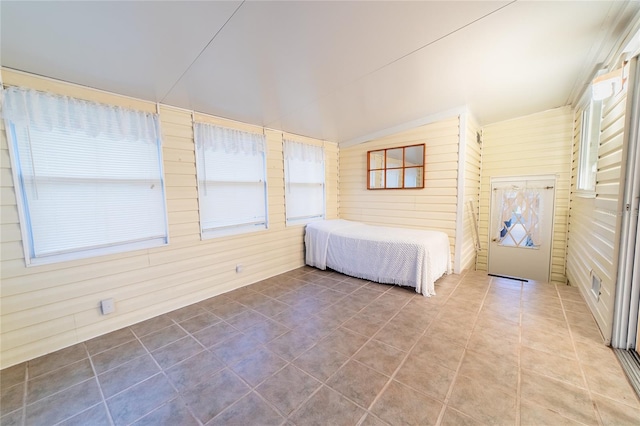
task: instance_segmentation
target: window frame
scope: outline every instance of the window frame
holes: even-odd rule
[[[261,182],[254,182],[262,185],[264,197],[264,221],[257,221],[210,228],[203,227],[202,199],[203,189],[200,182],[227,182],[231,184],[244,184],[249,182],[236,180],[232,181],[224,181],[212,179],[200,179],[200,163],[205,160],[196,140],[196,135],[195,128],[196,124],[215,127],[229,131],[233,131],[257,135],[258,133],[243,130],[231,127],[214,124],[203,121],[194,121],[194,137],[196,168],[196,174],[198,198],[200,232],[201,240],[206,240],[223,237],[265,231],[269,229],[268,187],[267,164],[267,152],[268,150],[266,137],[262,136],[265,150],[262,153],[262,166],[263,176]]]
[[[403,146],[367,151],[367,190],[404,189],[424,189],[425,185],[425,166],[426,144],[418,144]],[[407,165],[407,157],[406,152],[408,148],[422,147],[422,162],[418,165]],[[407,186],[405,178],[408,170],[416,170],[420,171],[420,182],[415,186]],[[400,166],[389,166],[389,151],[396,151],[402,149],[402,160]],[[400,177],[401,185],[397,186],[388,186],[388,177],[390,172],[398,172]],[[382,167],[372,167],[372,156],[376,154],[382,154]],[[374,173],[381,173],[381,185],[379,186],[372,182],[372,177]]]
[[[303,226],[311,222],[319,220],[324,220],[326,217],[326,150],[324,145],[313,144],[291,139],[283,139],[283,152],[284,174],[285,200],[285,223],[287,227],[292,226]],[[289,142],[320,148],[322,152],[322,168],[323,178],[322,183],[290,182],[288,160],[286,156],[285,145],[288,141]],[[290,193],[289,188],[292,184],[295,186],[301,186],[321,185],[322,200],[322,213],[319,215],[303,216],[289,217],[288,210]]]
[[[13,187],[15,195],[25,266],[30,267],[54,264],[140,250],[165,246],[169,245],[169,232],[166,189],[164,175],[164,164],[162,152],[162,140],[160,132],[160,118],[156,114],[156,121],[158,128],[158,136],[155,142],[155,147],[158,154],[158,175],[162,201],[162,217],[164,234],[141,241],[126,241],[114,242],[87,248],[77,248],[66,250],[62,250],[58,253],[48,254],[37,256],[34,241],[35,231],[31,224],[31,217],[32,213],[28,205],[24,177],[20,160],[21,156],[18,146],[18,137],[16,126],[24,127],[29,132],[29,126],[15,123],[9,118],[3,119],[4,129],[9,153]],[[129,108],[55,93],[40,91],[52,95],[93,104],[133,111],[140,111]],[[31,91],[36,89],[24,88]],[[138,179],[131,179],[132,182]]]
[[[596,193],[597,177],[598,150],[600,145],[603,104],[603,100],[594,100],[589,97],[581,114],[581,126],[579,146],[578,152],[576,182],[576,193],[581,196],[586,197],[594,197]],[[595,171],[591,169],[595,166]]]

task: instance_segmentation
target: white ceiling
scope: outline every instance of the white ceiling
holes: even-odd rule
[[[467,107],[484,125],[569,104],[581,93],[596,67],[619,42],[624,30],[640,17],[640,2],[600,1],[434,1],[412,2],[388,1],[367,2],[249,1],[140,1],[20,2],[0,1],[1,46],[0,57],[2,66],[298,134],[350,144],[451,109]]]

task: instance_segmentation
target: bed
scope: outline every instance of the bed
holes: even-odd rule
[[[447,234],[437,231],[375,226],[339,219],[312,222],[306,225],[305,238],[306,264],[324,270],[328,268],[352,276],[378,282],[414,287],[417,292],[427,296],[435,295],[434,282],[443,275],[451,272],[451,261],[449,241]]]

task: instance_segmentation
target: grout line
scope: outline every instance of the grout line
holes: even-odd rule
[[[445,305],[462,281],[463,277],[461,277],[453,290],[448,294],[435,317],[431,320],[426,328],[420,334],[414,343],[406,350],[406,354],[391,375],[388,376],[389,378],[378,394],[374,398],[370,405],[365,410],[370,413],[371,408],[376,404],[391,384],[397,374],[404,365],[409,356],[422,337],[424,337],[436,320],[440,314],[440,311]],[[409,299],[381,328],[368,339],[363,345],[351,358],[355,357],[366,344],[373,340],[377,333],[385,327],[410,303],[412,299]],[[428,397],[435,400],[436,399],[429,396]],[[396,346],[390,345],[390,346],[394,347]],[[403,349],[397,348],[395,348],[401,350]]]
[[[576,346],[575,339],[573,335],[572,328],[571,324],[569,323],[564,304],[563,298],[556,284],[552,284],[555,288],[560,302],[564,319],[566,323],[575,357],[579,368],[583,378],[586,390],[599,426],[603,426],[604,424],[600,414],[599,410],[596,405],[593,397],[593,393],[590,386],[585,373],[582,362],[580,359]],[[565,418],[564,414],[561,415]]]
[[[104,406],[109,421],[112,426],[115,424],[110,410],[107,404],[105,396],[100,383],[98,379],[98,374],[96,369],[91,355],[88,350],[84,341],[82,344],[84,348],[91,366],[92,370],[94,374],[94,379],[98,388],[102,401],[101,401]]]
[[[29,376],[29,362],[28,360],[25,364],[24,380],[23,399],[22,409],[21,422],[22,426],[26,426],[26,412],[28,392]]]
[[[521,282],[520,290],[519,307],[518,341],[518,345],[517,352],[518,350],[517,363],[517,380],[516,403],[516,420],[515,422],[516,426],[521,426],[521,407],[522,385],[522,327],[523,321],[524,299],[524,282]]]
[[[493,283],[493,278],[490,279],[477,311],[476,316],[467,339],[464,345],[463,355],[462,356],[455,371],[454,376],[449,386],[443,402],[444,402],[435,425],[440,425],[444,419],[445,412],[453,392],[453,390],[458,379],[462,365],[467,354],[467,349],[477,324],[480,313],[483,307],[490,289]],[[464,414],[471,418],[476,419],[471,415],[465,412]],[[467,274],[465,274],[458,285],[460,285]],[[458,286],[456,287],[450,296],[454,293]]]

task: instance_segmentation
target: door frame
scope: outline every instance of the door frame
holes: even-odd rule
[[[628,112],[628,121],[625,125],[625,133],[629,135],[623,150],[623,167],[621,183],[621,193],[620,214],[618,259],[611,339],[611,347],[628,350],[633,349],[640,353],[640,323],[640,303],[638,299],[640,292],[640,284],[638,280],[640,273],[640,265],[636,262],[640,255],[640,225],[638,215],[640,208],[640,167],[638,163],[640,159],[640,84],[640,72],[638,72],[638,56],[630,60],[630,73],[627,104]]]
[[[491,176],[489,184],[489,214],[487,238],[487,270],[489,269],[491,253],[492,225],[494,202],[493,191],[492,189],[494,184],[515,181],[534,181],[553,180],[554,185],[553,205],[551,223],[551,231],[549,255],[549,272],[547,278],[547,282],[551,282],[551,278],[553,261],[553,253],[554,247],[553,243],[555,232],[555,223],[557,200],[556,201],[558,176],[554,174],[548,174],[544,175],[521,175],[499,176]]]

